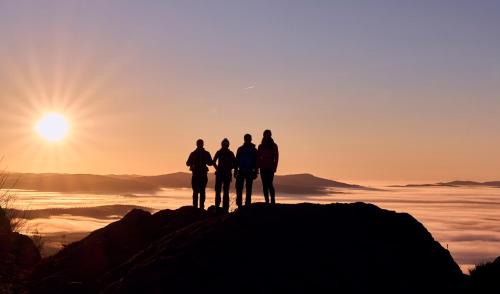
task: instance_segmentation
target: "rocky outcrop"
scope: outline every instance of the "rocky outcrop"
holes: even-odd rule
[[[392,212],[365,203],[323,205],[305,204],[268,206],[263,204],[256,204],[227,215],[217,215],[187,207],[172,211],[162,211],[153,215],[135,209],[121,220],[93,233],[86,238],[69,246],[53,257],[42,262],[33,273],[30,284],[35,293],[161,293],[398,293],[461,293],[464,277],[447,250],[442,247],[420,223],[408,214]]]
[[[470,272],[470,278],[472,293],[500,293],[500,256],[493,261],[478,265]]]
[[[19,275],[39,262],[41,258],[38,250],[32,240],[26,236],[12,231],[9,220],[6,216],[3,209],[0,208],[0,293],[9,293],[19,291],[20,283],[20,279]]]
[[[18,268],[23,269],[28,268],[38,263],[40,259],[40,254],[38,250],[31,239],[24,235],[14,232],[0,235],[0,259],[3,264],[7,263],[15,265]]]
[[[57,254],[42,261],[34,270],[31,277],[35,281],[36,291],[50,293],[58,292],[63,293],[69,291],[73,292],[79,289],[86,289],[90,292],[95,291],[96,283],[100,277],[126,261],[149,246],[154,240],[189,224],[207,217],[207,212],[191,207],[184,207],[176,210],[163,210],[152,215],[148,212],[137,209],[132,210],[120,220],[93,232],[85,238],[69,245]]]

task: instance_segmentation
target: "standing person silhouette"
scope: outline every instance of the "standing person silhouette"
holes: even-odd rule
[[[264,130],[262,141],[258,148],[258,155],[257,164],[260,170],[261,179],[262,183],[265,202],[268,203],[275,204],[275,191],[273,183],[275,173],[277,169],[279,158],[279,153],[277,144],[273,140],[271,130]]]
[[[244,144],[238,148],[236,156],[236,164],[235,168],[234,175],[236,179],[236,190],[237,196],[236,201],[238,208],[242,208],[242,201],[243,187],[245,183],[246,188],[246,192],[245,205],[251,205],[251,200],[252,188],[253,180],[257,178],[258,171],[257,170],[257,150],[255,146],[252,142],[252,136],[249,134],[244,134]]]
[[[229,212],[229,191],[230,185],[232,178],[232,171],[235,166],[235,161],[236,161],[234,153],[228,148],[230,144],[228,139],[224,138],[221,143],[221,149],[217,151],[215,155],[214,154],[213,164],[216,170],[215,175],[216,175],[215,188],[215,205],[217,210],[219,209],[221,201],[221,189],[223,188],[223,201],[222,207],[224,212]]]
[[[193,202],[193,207],[198,207],[198,194],[199,196],[199,207],[204,210],[205,195],[205,191],[208,180],[207,174],[209,169],[208,170],[208,166],[211,166],[213,162],[210,153],[204,149],[204,142],[201,138],[196,141],[197,148],[190,154],[186,164],[192,172],[192,176]]]

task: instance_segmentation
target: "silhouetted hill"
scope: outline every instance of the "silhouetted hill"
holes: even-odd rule
[[[191,188],[191,173],[178,172],[176,173],[154,176],[120,175],[100,175],[78,174],[13,174],[9,179],[8,186],[13,186],[17,189],[57,192],[82,193],[129,193],[152,192],[158,191],[162,188]],[[308,174],[298,174],[296,175],[279,175],[275,177],[275,186],[280,193],[293,194],[322,194],[333,193],[332,189],[370,189],[359,185],[354,185],[321,178]],[[255,190],[258,194],[262,190],[260,178],[254,182]],[[208,187],[213,189],[215,180],[214,174],[210,172]]]
[[[366,189],[368,188],[358,185],[354,185],[322,178],[317,177],[310,174],[295,174],[293,175],[288,175],[276,176],[276,181],[278,185],[283,185],[287,186],[300,187],[314,186],[320,188],[338,188],[361,189]]]
[[[137,181],[132,178],[122,179],[109,176],[85,174],[28,174],[13,174],[9,177],[7,186],[13,186],[18,189],[53,192],[88,193],[110,193],[143,192],[152,192],[157,190],[161,187],[145,182]]]
[[[370,189],[359,185],[354,185],[317,177],[310,174],[297,174],[293,175],[275,175],[275,186],[278,191],[282,193],[293,194],[325,194],[329,192],[329,189],[339,188],[352,189]],[[169,174],[157,176],[141,177],[135,179],[145,182],[164,187],[185,188],[191,188],[190,184],[191,174],[180,172],[178,173]],[[260,178],[254,182],[254,189],[258,194],[262,190]],[[208,187],[213,187],[215,183],[215,177],[213,173],[209,173],[209,178]]]
[[[391,187],[461,187],[465,186],[474,187],[487,187],[500,188],[500,181],[495,181],[481,182],[457,180],[458,181],[443,182],[428,184],[417,184],[399,185],[395,185]]]
[[[470,279],[473,293],[500,293],[500,256],[493,261],[478,265],[474,269],[470,271]]]
[[[190,184],[191,174],[183,172],[179,172],[175,173],[153,176],[140,176],[135,178],[141,181],[153,184],[159,186],[173,188],[191,188]]]
[[[32,273],[29,284],[33,293],[266,293],[460,293],[464,277],[447,250],[442,247],[421,224],[408,214],[389,211],[365,203],[320,205],[306,204],[268,206],[264,204],[256,204],[226,215],[219,215],[190,207],[161,211],[152,215],[145,211],[133,210],[122,219],[90,234],[85,238],[68,246],[56,255],[43,261]]]
[[[0,207],[0,293],[13,293],[16,291],[20,291],[19,276],[21,272],[33,266],[38,263],[41,257],[39,252],[32,240],[26,236],[12,231],[12,229],[3,209]]]
[[[117,216],[121,217],[128,213],[131,209],[140,209],[152,212],[150,211],[154,210],[149,208],[140,206],[114,204],[116,205],[110,205],[87,207],[59,208],[51,208],[31,210],[25,210],[9,209],[13,215],[19,215],[23,218],[27,219],[48,218],[55,216],[66,215],[89,217],[99,219],[112,219],[117,217]]]

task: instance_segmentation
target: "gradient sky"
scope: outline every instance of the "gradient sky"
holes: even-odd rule
[[[500,1],[159,1],[10,1],[0,0],[0,155],[6,156],[3,163],[9,170],[29,172],[116,173],[156,174],[186,170],[185,161],[198,136],[204,138],[208,149],[214,154],[223,137],[229,137],[234,150],[241,143],[243,134],[249,131],[258,142],[265,127],[271,129],[280,148],[282,161],[278,173],[309,172],[321,176],[342,180],[417,181],[463,179],[500,180]],[[66,141],[57,144],[44,142],[33,131],[34,125],[44,112],[58,111],[71,121],[72,129]]]

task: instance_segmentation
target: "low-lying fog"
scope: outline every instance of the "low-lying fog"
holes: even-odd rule
[[[315,196],[293,195],[278,195],[278,201],[282,203],[312,202],[319,203],[344,202],[369,202],[386,209],[409,213],[421,222],[443,246],[448,248],[457,262],[464,270],[479,262],[490,260],[500,255],[500,188],[477,188],[461,187],[457,188],[441,187],[395,188],[379,187],[385,191],[368,191],[346,190],[341,194]],[[36,230],[46,237],[47,254],[53,253],[64,244],[80,239],[88,232],[99,228],[120,218],[123,212],[131,208],[118,205],[129,205],[146,207],[154,211],[167,208],[174,209],[191,203],[191,192],[187,189],[166,189],[155,194],[115,195],[75,194],[22,191],[16,191],[17,198],[16,207],[31,210],[48,209],[37,214],[35,219],[29,220],[25,230],[29,232]],[[213,190],[208,190],[206,207],[213,205]],[[96,206],[111,205],[103,211],[96,213]],[[262,195],[254,195],[254,201],[263,201]],[[231,204],[234,209],[234,195],[232,195]]]

